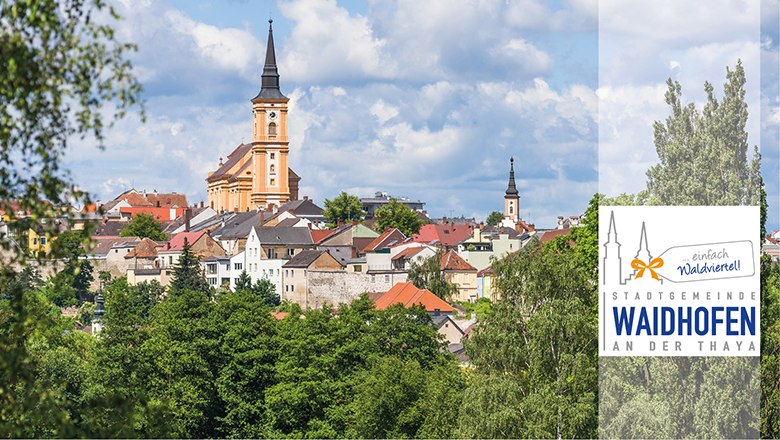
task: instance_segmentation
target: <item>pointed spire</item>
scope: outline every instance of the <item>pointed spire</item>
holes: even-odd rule
[[[510,168],[509,181],[508,186],[506,192],[506,196],[516,196],[519,194],[516,187],[514,173],[513,163],[514,161],[512,156],[510,159]]]
[[[104,298],[102,294],[102,292],[99,292],[96,299],[96,307],[94,311],[94,320],[96,321],[100,321],[105,312],[104,305]]]
[[[280,92],[279,79],[279,74],[277,68],[272,26],[273,20],[269,18],[269,28],[265,61],[262,76],[262,85],[260,93],[252,100],[265,99],[276,99],[289,100]]]
[[[612,241],[613,238],[616,238],[617,235],[616,230],[614,215],[614,211],[611,211],[609,227],[608,234],[608,241]]]
[[[642,222],[642,226],[641,228],[639,248],[637,254],[635,258],[642,259],[644,261],[648,261],[652,258],[648,248],[646,229],[645,222]]]

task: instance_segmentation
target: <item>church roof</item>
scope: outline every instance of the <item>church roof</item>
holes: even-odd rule
[[[510,158],[510,172],[508,186],[506,192],[506,196],[517,196],[519,193],[516,187],[514,173],[513,162],[514,162],[513,158]]]
[[[251,101],[260,100],[282,100],[286,101],[289,99],[281,93],[279,83],[279,75],[276,62],[272,25],[273,20],[269,20],[269,27],[265,63],[262,76],[262,83],[261,92]]]
[[[243,143],[227,156],[227,161],[215,171],[212,175],[207,178],[207,182],[213,182],[225,178],[229,178],[231,175],[227,173],[239,162],[239,160],[243,157],[251,150],[251,144],[243,144]]]

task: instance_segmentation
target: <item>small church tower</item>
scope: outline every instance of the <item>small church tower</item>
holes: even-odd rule
[[[101,331],[103,326],[102,319],[105,312],[104,307],[104,298],[101,291],[99,292],[96,298],[96,307],[94,313],[94,318],[92,322],[92,335],[97,336]]]
[[[504,212],[505,216],[505,220],[512,223],[513,225],[517,223],[520,218],[518,213],[519,207],[519,193],[516,187],[514,173],[513,158],[510,158],[510,169],[508,186],[505,195],[505,208]]]
[[[617,240],[617,233],[615,224],[614,211],[611,212],[607,240],[604,245],[604,270],[602,282],[605,284],[610,281],[613,283],[617,281],[623,284],[622,271],[622,262],[620,254],[620,244]]]

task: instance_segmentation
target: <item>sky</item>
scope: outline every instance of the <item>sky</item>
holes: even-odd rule
[[[76,142],[66,163],[81,186],[105,202],[128,188],[186,193],[191,203],[206,199],[205,176],[234,148],[251,137],[251,99],[259,91],[269,20],[272,16],[282,92],[290,98],[290,166],[302,177],[300,196],[307,195],[319,204],[343,191],[365,198],[378,191],[425,201],[429,215],[485,218],[490,211],[502,210],[510,157],[514,157],[522,218],[540,228],[554,227],[558,215],[581,215],[594,192],[633,192],[644,187],[644,170],[653,163],[652,121],[666,117],[662,89],[667,76],[679,79],[692,100],[699,99],[705,79],[721,85],[727,68],[741,58],[747,70],[749,109],[763,109],[764,120],[750,119],[750,145],[759,144],[768,127],[778,123],[777,87],[765,97],[757,86],[776,70],[766,59],[777,51],[777,21],[761,9],[775,10],[778,0],[756,7],[753,2],[719,1],[717,7],[676,11],[676,1],[644,12],[633,2],[574,0],[543,2],[532,0],[430,0],[366,1],[306,0],[262,1],[116,0],[118,39],[135,42],[140,49],[132,57],[136,73],[145,86],[146,123],[131,115],[110,130],[104,152],[88,142]],[[619,164],[630,157],[630,167]]]

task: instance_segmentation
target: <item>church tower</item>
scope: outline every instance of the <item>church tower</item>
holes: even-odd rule
[[[300,177],[288,167],[289,144],[288,135],[288,98],[281,93],[273,37],[272,20],[269,20],[269,28],[265,63],[261,77],[261,90],[252,100],[252,133],[251,142],[241,144],[228,155],[224,164],[221,157],[217,170],[208,174],[207,181],[208,202],[210,207],[220,212],[246,212],[254,210],[267,210],[274,207],[278,207],[291,200],[297,200]]]
[[[519,207],[519,193],[516,187],[515,181],[513,164],[514,160],[510,157],[510,169],[508,186],[504,197],[505,201],[505,220],[509,221],[513,224],[516,224],[520,218],[518,213]]]
[[[253,157],[254,177],[251,196],[251,204],[253,208],[266,209],[273,205],[278,207],[291,199],[290,194],[288,167],[289,144],[287,132],[288,110],[288,98],[281,93],[279,83],[279,75],[276,63],[272,24],[273,20],[269,20],[269,26],[265,64],[263,69],[261,90],[257,96],[252,99],[253,129],[251,148]]]

